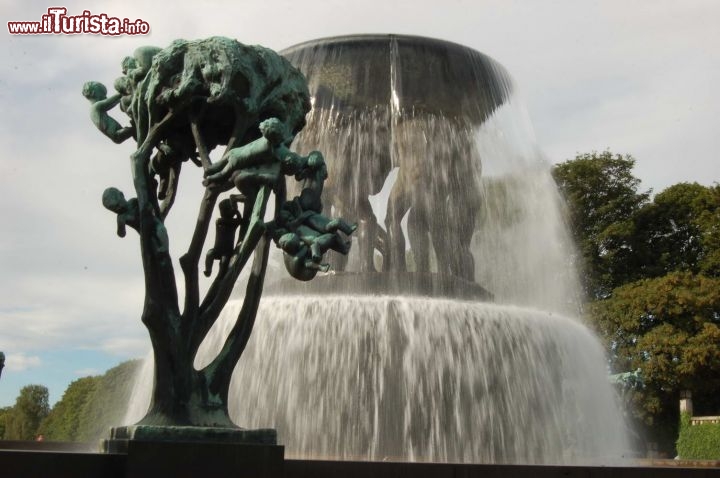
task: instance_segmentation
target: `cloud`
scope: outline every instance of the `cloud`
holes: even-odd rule
[[[139,319],[142,304],[142,280],[126,280],[123,275],[114,278],[82,271],[65,273],[49,271],[43,273],[39,270],[34,274],[21,275],[13,282],[9,281],[1,295],[6,306],[0,309],[0,325],[4,331],[0,339],[0,349],[12,349],[26,352],[88,346],[95,346],[108,337],[143,337],[146,333]]]
[[[42,364],[40,357],[27,355],[22,353],[8,353],[6,356],[5,366],[8,371],[18,372],[19,371],[25,371],[29,369],[40,367]]]
[[[151,346],[149,338],[131,337],[117,337],[115,338],[110,338],[102,341],[98,348],[103,351],[110,354],[125,358],[133,358],[144,357],[148,352]]]

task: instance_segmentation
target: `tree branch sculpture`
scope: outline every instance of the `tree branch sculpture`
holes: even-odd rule
[[[301,73],[273,51],[220,37],[196,41],[177,40],[165,49],[143,46],[122,61],[123,75],[114,82],[117,93],[108,99],[106,87],[97,82],[86,82],[82,93],[91,103],[91,119],[98,129],[116,143],[133,138],[138,146],[130,158],[135,197],[128,200],[117,188],[108,188],[103,195],[103,206],[117,214],[117,235],[125,237],[127,225],[139,234],[145,281],[145,296],[142,319],[150,334],[155,360],[155,380],[150,409],[139,425],[234,427],[227,412],[230,377],[251,335],[262,292],[271,239],[284,250],[288,272],[297,279],[308,280],[328,266],[321,261],[328,248],[347,254],[350,242],[347,238],[357,227],[338,219],[332,221],[321,214],[320,192],[327,174],[322,156],[318,151],[302,158],[288,149],[295,135],[303,128],[310,103],[306,82]],[[179,261],[184,276],[185,296],[181,311],[165,222],[175,200],[182,165],[189,160],[203,170],[205,188],[190,245]],[[192,365],[198,349],[230,297],[235,283],[252,256],[252,263],[244,301],[236,321],[218,356],[207,366],[197,371]],[[235,187],[240,192],[220,201],[221,217],[217,220],[215,247],[208,251],[204,266],[208,276],[214,260],[221,262],[208,292],[201,298],[199,282],[200,261],[218,199]],[[286,175],[302,182],[303,194],[290,201],[286,200]],[[130,125],[124,127],[107,112],[117,106],[129,117]],[[274,220],[264,222],[269,199],[275,194]],[[226,146],[218,162],[213,163],[210,153],[220,145]]]

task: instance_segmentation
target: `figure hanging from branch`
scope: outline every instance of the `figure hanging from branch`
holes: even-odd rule
[[[82,91],[83,96],[91,102],[90,117],[93,123],[102,133],[118,145],[133,136],[133,127],[124,127],[116,120],[109,116],[107,112],[119,104],[122,97],[119,93],[107,98],[107,89],[102,83],[94,81],[89,81],[84,84]]]
[[[323,256],[329,250],[333,250],[345,255],[350,251],[351,241],[342,237],[338,231],[348,236],[357,229],[357,224],[350,224],[339,218],[331,219],[321,214],[322,208],[321,200],[315,189],[307,187],[303,189],[300,195],[291,200],[284,203],[275,221],[266,224],[271,236],[279,247],[284,251],[284,261],[289,274],[299,280],[311,280],[318,271],[326,272],[330,269],[328,264],[322,263]]]

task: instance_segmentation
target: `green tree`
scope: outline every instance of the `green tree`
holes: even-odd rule
[[[661,277],[633,282],[615,289],[610,298],[592,303],[589,309],[590,316],[607,345],[612,371],[642,370],[645,387],[634,392],[632,399],[634,417],[660,441],[664,442],[666,449],[671,449],[677,436],[679,391],[687,389],[700,396],[716,396],[720,390],[720,279],[697,275],[686,271],[670,273]]]
[[[0,439],[7,439],[5,436],[7,418],[12,410],[12,407],[2,407],[0,410]]]
[[[683,270],[714,276],[720,276],[720,186],[708,187],[695,183],[681,183],[669,187],[655,196],[652,202],[645,205],[635,216],[635,227],[637,234],[637,244],[641,245],[641,272],[644,277],[657,277],[672,271]]]
[[[79,441],[79,427],[81,420],[83,411],[90,398],[92,397],[97,385],[101,381],[100,377],[92,376],[83,378],[73,381],[67,388],[59,402],[58,401],[40,426],[39,433],[43,434],[46,439],[56,441]]]
[[[37,434],[39,426],[42,421],[48,414],[50,410],[48,389],[44,386],[40,385],[29,385],[22,388],[15,404],[5,418],[6,425],[5,434],[5,439],[14,440],[33,440]]]
[[[678,418],[677,399],[680,390],[688,389],[694,392],[696,405],[707,406],[710,413],[715,414],[720,410],[720,277],[720,186],[707,187],[694,183],[681,183],[668,187],[649,201],[649,192],[639,191],[640,181],[631,173],[635,162],[631,156],[614,155],[607,152],[584,154],[554,167],[553,175],[566,200],[570,226],[579,247],[578,265],[582,268],[583,285],[591,302],[587,308],[589,318],[607,345],[611,369],[615,372],[642,371],[646,387],[634,389],[627,399],[631,406],[631,413],[642,427],[648,440],[660,442],[668,452],[672,449],[677,436]]]
[[[110,369],[103,375],[86,377],[73,381],[68,387],[61,398],[42,422],[37,433],[42,433],[48,440],[88,442],[106,437],[110,427],[120,425],[125,413],[131,396],[134,378],[140,364],[140,360],[129,360]]]
[[[124,362],[109,370],[103,375],[99,377],[93,389],[89,392],[79,417],[76,439],[78,441],[92,441],[107,436],[110,427],[120,425],[124,417],[131,395],[135,377],[140,365],[139,359]]]
[[[701,225],[703,236],[704,255],[701,261],[700,268],[704,274],[715,277],[720,277],[720,184],[716,183],[713,188],[709,188],[713,198],[712,203],[712,207],[702,213],[698,220]]]
[[[578,155],[575,159],[556,165],[553,169],[553,176],[566,201],[571,230],[579,249],[579,257],[575,261],[582,271],[582,285],[588,297],[592,299],[607,297],[613,288],[637,278],[636,234],[634,216],[648,200],[649,192],[640,192],[640,180],[631,173],[636,160],[629,155],[614,154],[606,151]]]

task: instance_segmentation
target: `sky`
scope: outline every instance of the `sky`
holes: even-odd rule
[[[0,237],[0,349],[8,356],[0,382],[0,407],[13,404],[22,386],[36,382],[49,387],[51,403],[58,400],[71,380],[100,373],[126,359],[143,356],[149,348],[148,336],[139,319],[142,305],[142,274],[137,241],[116,237],[114,216],[100,206],[101,191],[112,185],[129,192],[132,188],[127,159],[132,147],[110,143],[89,122],[87,101],[79,94],[84,81],[97,80],[110,85],[119,74],[119,61],[140,45],[166,46],[176,38],[194,39],[220,35],[278,50],[314,38],[361,33],[392,33],[428,36],[456,42],[486,53],[504,65],[514,79],[546,158],[554,163],[573,158],[578,152],[610,150],[637,158],[635,173],[644,187],[657,191],[683,180],[708,185],[720,180],[720,92],[720,3],[715,0],[561,0],[474,0],[414,1],[265,0],[176,2],[69,0],[61,4],[74,16],[84,12],[147,21],[150,34],[137,36],[65,35],[10,35],[4,25],[9,21],[39,21],[48,8],[58,4],[29,0],[0,0],[3,28],[0,34],[0,169],[2,233]],[[182,229],[182,218],[171,217],[169,227]]]

